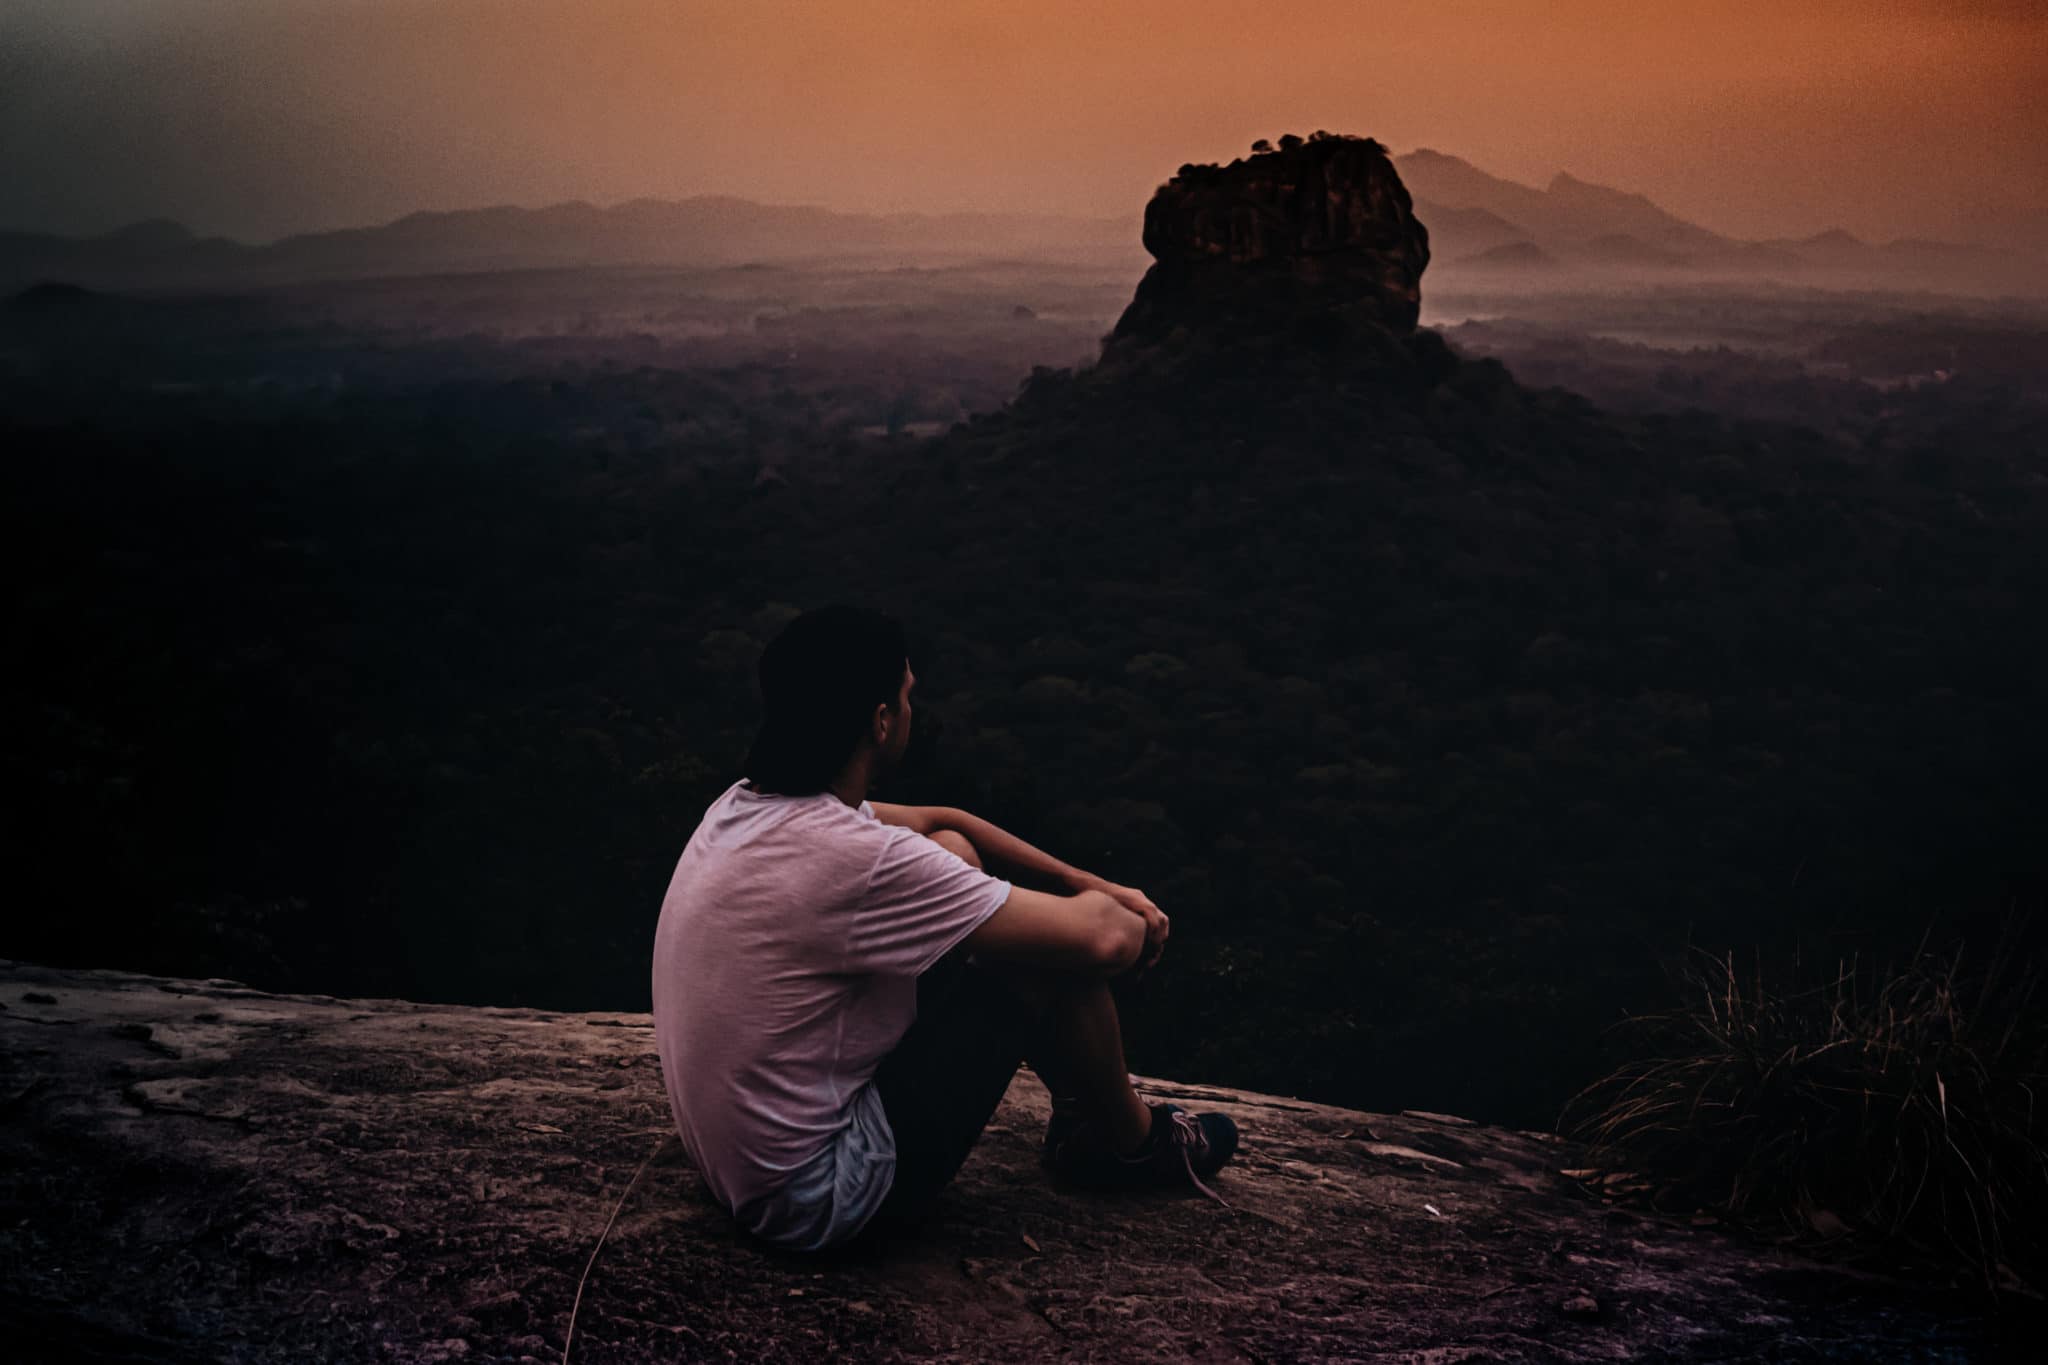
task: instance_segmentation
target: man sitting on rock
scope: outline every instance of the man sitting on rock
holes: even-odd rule
[[[778,1245],[812,1251],[916,1224],[955,1175],[1026,1059],[1055,1098],[1041,1157],[1049,1171],[1081,1185],[1202,1184],[1235,1153],[1238,1132],[1228,1117],[1142,1101],[1127,1074],[1110,979],[1159,960],[1169,920],[1142,892],[1081,872],[985,821],[954,808],[889,805],[864,799],[872,781],[902,760],[910,735],[914,679],[901,626],[877,612],[836,605],[798,617],[765,649],[758,670],[767,715],[746,762],[746,774],[711,804],[681,855],[662,906],[653,952],[653,1011],[663,1076],[682,1143],[712,1193],[749,1232]],[[983,871],[984,864],[1066,888],[1066,894],[1027,889]]]

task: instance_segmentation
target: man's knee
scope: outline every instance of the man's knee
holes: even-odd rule
[[[984,866],[981,857],[971,841],[963,834],[955,830],[943,829],[926,836],[960,857],[974,867],[980,870]]]

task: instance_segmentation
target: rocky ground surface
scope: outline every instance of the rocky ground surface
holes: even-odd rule
[[[884,1360],[1013,1361],[1978,1360],[2000,1353],[1981,1323],[1900,1285],[1605,1204],[1562,1175],[1572,1153],[1553,1135],[1488,1128],[1445,1115],[1360,1113],[1264,1095],[1144,1080],[1144,1092],[1230,1113],[1247,1135],[1241,1157],[1213,1183],[1228,1208],[1191,1193],[1104,1198],[1049,1187],[1035,1161],[1048,1097],[1023,1071],[925,1237],[858,1257],[806,1258],[753,1244],[713,1206],[673,1140],[648,1017],[267,994],[232,984],[0,963],[0,1334],[8,1359],[25,1361],[558,1361],[590,1252],[638,1172],[582,1291],[570,1359],[583,1362]]]

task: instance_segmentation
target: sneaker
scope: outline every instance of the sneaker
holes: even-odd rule
[[[1238,1146],[1238,1129],[1232,1120],[1219,1113],[1191,1114],[1176,1104],[1152,1104],[1152,1132],[1136,1152],[1126,1156],[1113,1151],[1084,1120],[1056,1109],[1044,1143],[1044,1162],[1051,1171],[1077,1184],[1101,1188],[1138,1188],[1192,1184],[1206,1196],[1227,1205],[1204,1181],[1232,1158]]]

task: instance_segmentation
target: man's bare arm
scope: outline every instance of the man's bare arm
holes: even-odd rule
[[[915,832],[928,835],[940,827],[934,822],[933,817],[940,808],[935,807],[902,805],[870,800],[870,804],[878,819],[884,823],[911,829]]]
[[[1115,977],[1132,968],[1144,952],[1145,936],[1141,923],[1104,892],[1083,892],[1067,898],[1014,885],[1004,904],[964,940],[974,955],[1025,966],[1052,968]]]
[[[972,842],[988,870],[1013,880],[1019,875],[1040,879],[1072,893],[1107,888],[1106,880],[1074,867],[981,818],[956,808],[932,806],[903,806],[870,801],[878,819],[928,835],[946,829],[957,831]]]
[[[904,806],[870,801],[878,819],[928,835],[943,829],[953,830],[967,837],[981,856],[986,870],[1015,881],[1019,873],[1041,879],[1074,895],[1095,891],[1106,892],[1118,905],[1145,923],[1145,944],[1137,967],[1140,976],[1161,958],[1170,930],[1170,920],[1144,892],[1112,882],[1074,867],[981,818],[954,807]]]

